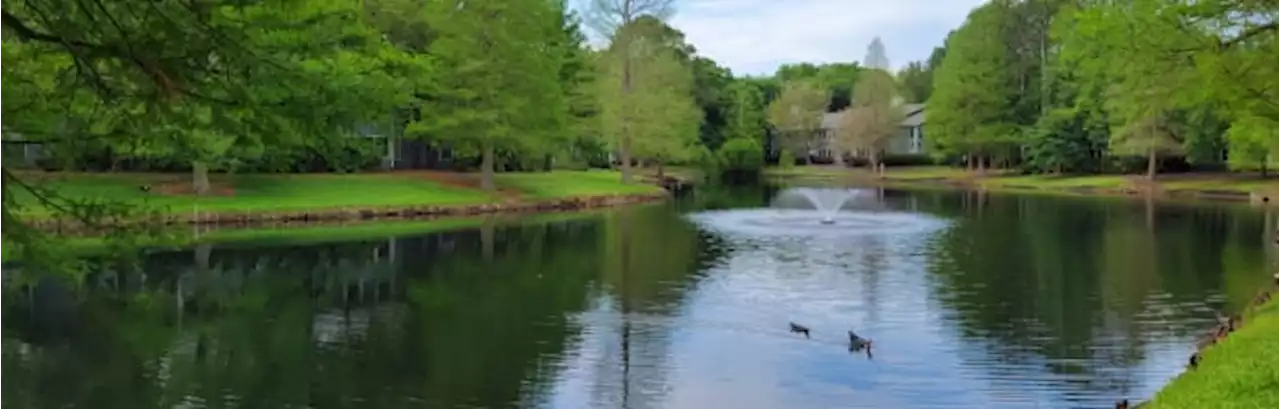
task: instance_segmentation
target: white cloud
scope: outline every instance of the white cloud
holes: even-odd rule
[[[872,38],[881,37],[893,66],[900,67],[909,61],[926,59],[934,46],[940,45],[948,32],[960,24],[971,9],[981,4],[983,0],[684,0],[677,4],[678,12],[669,23],[685,33],[688,41],[704,55],[733,70],[735,74],[770,74],[783,63],[806,62],[820,63],[861,61]]]

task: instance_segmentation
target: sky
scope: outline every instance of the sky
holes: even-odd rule
[[[941,45],[948,32],[961,24],[969,11],[981,4],[984,0],[676,0],[676,11],[669,23],[686,34],[687,40],[702,54],[731,69],[735,75],[770,75],[781,64],[802,62],[821,63],[863,61],[867,45],[878,35],[884,44],[892,67],[896,70],[911,61],[926,59],[934,47]]]

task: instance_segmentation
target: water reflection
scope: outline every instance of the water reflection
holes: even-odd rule
[[[1212,322],[1214,309],[1236,308],[1267,280],[1272,248],[1262,214],[1224,206],[1169,206],[1157,203],[887,190],[874,196],[886,209],[857,217],[899,226],[823,235],[777,223],[742,226],[776,197],[778,189],[701,190],[686,202],[632,209],[567,221],[508,225],[490,222],[472,230],[327,244],[205,246],[149,256],[137,271],[118,266],[89,277],[82,289],[49,283],[8,289],[4,299],[3,390],[8,407],[514,407],[685,408],[708,407],[1105,407],[1119,396],[1146,397],[1177,372],[1197,333]],[[875,359],[847,353],[846,329],[876,339]],[[788,320],[812,327],[812,340],[788,332]]]

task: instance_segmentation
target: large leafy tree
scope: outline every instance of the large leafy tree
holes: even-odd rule
[[[234,2],[159,2],[141,8],[122,3],[46,0],[9,5],[5,9],[5,94],[20,104],[5,104],[5,111],[24,114],[5,116],[5,129],[45,143],[55,149],[72,140],[92,140],[116,151],[128,151],[136,156],[166,157],[191,163],[195,192],[204,193],[208,188],[207,170],[210,166],[230,168],[240,161],[263,155],[269,148],[287,144],[307,144],[314,138],[336,137],[378,117],[405,96],[395,75],[402,60],[374,30],[359,23],[359,6],[344,1],[288,2],[280,5]],[[24,103],[40,99],[38,106]]]
[[[501,149],[520,153],[543,153],[548,140],[563,130],[568,111],[560,84],[560,56],[550,51],[560,30],[554,15],[559,11],[552,3],[541,0],[524,0],[501,2],[470,2],[458,0],[433,0],[426,4],[427,24],[439,34],[428,49],[439,75],[430,93],[431,98],[421,102],[423,120],[411,125],[410,132],[428,132],[463,152],[477,153],[480,158],[480,186],[487,190],[495,190],[496,149]]]
[[[900,98],[896,83],[892,75],[885,71],[877,69],[863,71],[855,88],[853,105],[842,111],[841,120],[835,136],[836,145],[847,151],[861,150],[865,152],[873,169],[879,169],[880,154],[889,138],[900,132],[900,125],[904,115],[903,108],[898,102]]]
[[[758,143],[762,141],[767,130],[767,121],[765,117],[763,92],[754,84],[744,81],[736,81],[728,88],[731,99],[728,115],[728,125],[725,133],[729,139],[741,138],[754,140]]]
[[[1091,47],[1106,47],[1094,64],[1083,66],[1087,73],[1104,79],[1108,84],[1103,95],[1113,122],[1111,144],[1113,152],[1147,157],[1147,177],[1152,178],[1156,175],[1159,156],[1181,153],[1181,142],[1173,120],[1174,112],[1187,105],[1186,95],[1177,89],[1193,79],[1179,56],[1166,52],[1163,42],[1174,43],[1194,41],[1191,37],[1177,29],[1172,20],[1172,11],[1159,2],[1143,0],[1134,2],[1126,7],[1098,7],[1087,10],[1079,18],[1080,30],[1086,33],[1097,33],[1098,44],[1068,43],[1080,49]],[[1108,68],[1099,65],[1104,62],[1121,65]]]
[[[690,67],[681,60],[680,50],[664,40],[665,36],[653,29],[658,25],[637,24],[620,28],[617,36],[627,38],[627,42],[615,40],[601,61],[598,99],[603,133],[612,140],[625,141],[630,155],[652,161],[659,165],[659,174],[662,164],[685,159],[694,151],[698,143],[698,127],[702,120],[702,114],[693,96],[693,75]],[[625,77],[630,87],[620,88],[616,86]]]
[[[767,108],[767,118],[770,124],[777,130],[777,134],[783,141],[783,145],[788,147],[792,152],[807,152],[809,143],[813,138],[813,134],[820,129],[823,115],[830,100],[828,90],[809,82],[792,82],[784,85],[777,98],[772,101]]]
[[[652,24],[643,23],[644,19],[661,21],[673,13],[673,0],[592,0],[587,10],[587,24],[592,27],[602,36],[610,40],[609,52],[601,54],[601,66],[618,72],[615,77],[609,77],[617,91],[605,91],[610,95],[616,95],[620,112],[629,111],[632,95],[636,90],[633,72],[642,61],[638,61],[632,50],[632,43],[644,41],[664,43],[669,37],[655,31]],[[632,147],[635,137],[633,130],[642,119],[621,114],[610,121],[616,121],[617,128],[611,135],[620,160],[621,178],[625,184],[632,181]],[[648,35],[648,40],[642,40],[641,35]],[[669,49],[671,44],[661,44],[668,47],[655,47]]]
[[[1010,95],[1015,91],[1008,72],[1009,58],[1001,38],[1001,34],[1008,9],[1006,3],[994,2],[981,6],[970,13],[963,25],[949,36],[946,46],[947,52],[934,75],[934,88],[929,107],[929,120],[925,126],[936,153],[947,155],[967,155],[970,159],[969,163],[981,165],[987,156],[999,153],[1009,147],[1009,137],[1015,133],[1017,127],[1011,121]]]
[[[38,0],[3,5],[3,129],[7,136],[40,142],[54,152],[100,148],[137,157],[163,158],[190,164],[196,194],[208,190],[208,168],[234,168],[239,162],[269,155],[274,148],[315,143],[344,136],[362,124],[376,121],[407,99],[401,79],[418,76],[420,66],[389,45],[376,31],[362,23],[360,5],[345,1],[287,1],[270,3],[230,1],[129,3],[100,1]],[[7,251],[40,271],[65,267],[51,249],[58,247],[26,224],[24,207],[34,205],[97,227],[109,217],[135,217],[134,207],[60,198],[57,193],[31,184],[5,166],[3,218]],[[117,228],[117,233],[132,233],[133,229]]]

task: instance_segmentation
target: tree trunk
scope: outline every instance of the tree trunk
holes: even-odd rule
[[[619,155],[621,178],[623,183],[632,183],[632,173],[631,162],[632,160],[630,152],[631,148],[631,140],[629,135],[626,135],[628,126],[624,125],[624,134],[620,146]]]
[[[192,166],[193,178],[192,182],[195,195],[206,195],[210,189],[210,184],[208,176],[208,169],[206,164],[200,161],[193,161]]]
[[[1264,156],[1260,161],[1260,166],[1259,171],[1262,178],[1266,178],[1268,175],[1267,170],[1267,166],[1268,162]]]
[[[967,153],[964,155],[964,159],[966,171],[971,172],[974,170],[974,165],[973,161],[974,155]]]
[[[879,153],[873,148],[869,150],[868,158],[873,174],[877,178],[883,177],[883,170],[880,163]]]
[[[978,176],[984,176],[986,171],[985,166],[985,155],[977,155],[975,158],[977,163],[976,164],[976,168]]]
[[[496,187],[494,178],[494,154],[492,144],[487,141],[482,148],[481,175],[480,184],[482,189],[489,192],[495,191]]]
[[[1155,151],[1154,147],[1148,150],[1148,159],[1146,177],[1148,181],[1154,181],[1156,176],[1157,171],[1158,159],[1156,149]]]
[[[619,146],[619,153],[621,178],[622,184],[632,183],[631,152],[630,114],[626,105],[632,93],[632,64],[629,47],[631,41],[625,41],[624,46],[622,74],[622,80],[623,102],[624,103],[622,121],[623,119],[621,140]]]
[[[656,176],[660,183],[665,182],[665,175],[664,170],[663,161],[659,160],[660,161],[656,161]]]

